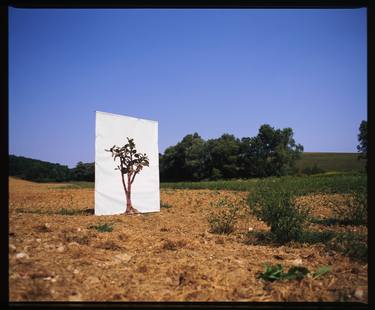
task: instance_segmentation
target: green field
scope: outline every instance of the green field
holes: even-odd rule
[[[296,162],[297,168],[301,171],[308,167],[312,167],[315,165],[320,168],[327,172],[334,171],[344,172],[353,171],[359,171],[363,172],[365,165],[365,160],[358,160],[358,153],[329,153],[307,152],[303,152],[301,159]]]
[[[278,178],[274,177],[266,178],[266,182],[271,182],[276,185],[280,185],[300,194],[311,192],[330,192],[343,193],[356,190],[360,187],[366,186],[367,182],[367,176],[364,172],[365,160],[358,160],[358,153],[327,153],[305,152],[300,160],[295,164],[301,173],[303,169],[312,167],[315,165],[324,171],[324,173],[308,176],[290,176]],[[248,179],[246,180],[225,180],[201,182],[175,182],[161,183],[161,188],[176,188],[202,189],[251,191],[259,179]]]
[[[294,176],[272,177],[261,179],[263,183],[268,186],[277,187],[282,186],[283,188],[300,195],[316,192],[325,193],[347,193],[367,186],[367,175],[363,173],[343,172],[333,172],[307,176]],[[201,189],[222,190],[251,191],[255,188],[260,179],[255,179],[243,180],[227,180],[211,181],[189,182],[164,182],[160,183],[160,188],[171,189]],[[94,188],[94,182],[71,182],[56,188],[63,189]]]
[[[307,176],[297,176],[271,177],[262,179],[263,185],[277,188],[279,187],[292,192],[297,195],[302,195],[310,193],[347,193],[358,190],[367,186],[367,175],[363,173],[348,173],[342,172],[340,173],[329,173]],[[161,183],[160,188],[180,189],[199,189],[226,190],[253,191],[260,179],[250,179],[246,180],[226,180],[218,181],[196,182],[175,182]]]

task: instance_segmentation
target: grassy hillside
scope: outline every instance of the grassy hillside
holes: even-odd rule
[[[316,165],[325,171],[343,171],[341,172],[350,171],[364,171],[365,164],[365,160],[358,160],[358,153],[326,153],[308,152],[304,152],[301,159],[297,161],[296,166],[301,170],[302,170],[308,167],[312,167]]]

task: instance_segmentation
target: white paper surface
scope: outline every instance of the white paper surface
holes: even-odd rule
[[[160,211],[159,172],[158,143],[158,122],[103,112],[96,111],[96,118],[95,162],[95,215],[111,215],[124,213],[126,209],[126,197],[122,182],[120,170],[115,170],[120,160],[114,161],[111,152],[104,151],[109,149],[114,145],[121,147],[128,143],[127,137],[134,139],[135,146],[138,153],[146,153],[149,159],[149,167],[145,167],[136,176],[132,185],[131,194],[131,199],[133,207],[142,213]]]

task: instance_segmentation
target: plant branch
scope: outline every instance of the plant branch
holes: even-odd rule
[[[131,185],[134,181],[135,177],[138,173],[139,172],[135,172],[131,180]]]
[[[127,195],[127,189],[126,184],[124,178],[124,174],[121,173],[122,181],[125,192]]]

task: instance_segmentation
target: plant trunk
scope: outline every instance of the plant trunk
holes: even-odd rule
[[[126,201],[126,209],[125,213],[130,213],[131,209],[132,209],[131,196],[131,189],[130,174],[128,174],[127,177],[127,184]]]
[[[131,185],[129,184],[128,186],[128,190],[126,194],[126,213],[129,213],[132,208],[131,197]]]
[[[128,174],[128,184],[126,194],[126,209],[125,214],[129,214],[140,213],[134,208],[133,208],[131,200],[131,174]]]

